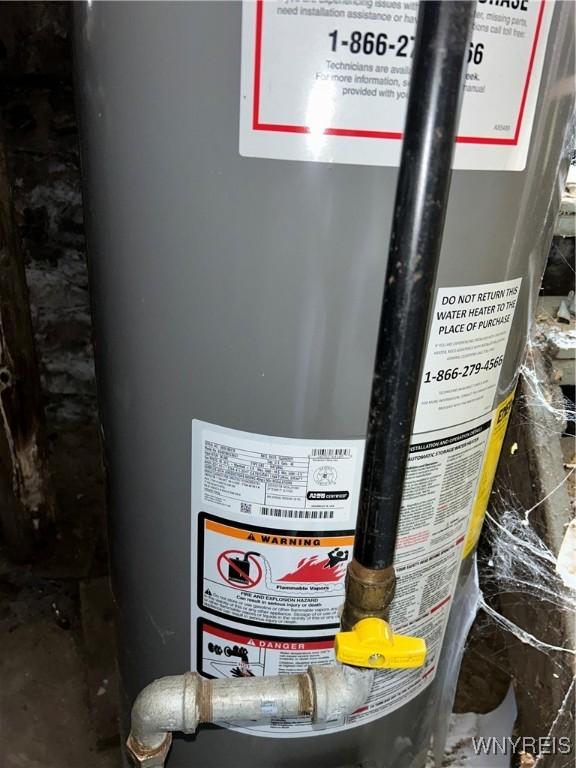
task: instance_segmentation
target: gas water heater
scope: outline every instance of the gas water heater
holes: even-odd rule
[[[560,200],[574,101],[574,4],[549,0],[489,0],[419,4],[402,0],[251,0],[244,2],[89,2],[76,7],[76,63],[82,122],[83,167],[102,432],[108,472],[114,595],[117,603],[121,684],[125,714],[135,701],[130,748],[139,765],[175,768],[289,768],[423,768],[442,674],[438,668],[441,653],[459,653],[447,626],[462,567],[468,567],[480,531]],[[381,517],[381,508],[396,504],[398,514]]]

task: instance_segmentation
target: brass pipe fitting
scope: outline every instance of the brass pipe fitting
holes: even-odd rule
[[[351,630],[362,619],[374,617],[387,620],[390,605],[394,597],[396,582],[395,572],[393,566],[380,570],[375,570],[366,568],[353,559],[347,569],[345,585],[345,601],[341,621],[343,631]]]

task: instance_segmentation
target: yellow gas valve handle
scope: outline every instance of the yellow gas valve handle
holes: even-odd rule
[[[351,631],[337,633],[335,639],[335,647],[336,657],[339,662],[353,666],[370,668],[391,669],[416,668],[423,665],[426,657],[426,644],[424,639],[405,635],[394,634],[386,621],[376,618],[366,618],[358,622]]]

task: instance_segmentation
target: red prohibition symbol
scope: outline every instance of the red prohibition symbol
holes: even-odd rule
[[[219,574],[226,584],[237,589],[250,589],[256,586],[261,581],[263,573],[262,565],[258,559],[260,553],[254,552],[246,552],[238,550],[227,550],[218,555],[217,568]]]

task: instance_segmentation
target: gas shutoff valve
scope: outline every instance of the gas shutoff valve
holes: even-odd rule
[[[388,623],[382,619],[376,618],[365,618],[355,624],[351,631],[337,633],[335,639],[335,646],[336,658],[340,663],[352,666],[379,669],[396,669],[417,668],[424,664],[426,656],[426,644],[423,638],[402,635],[393,633]]]

